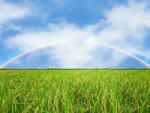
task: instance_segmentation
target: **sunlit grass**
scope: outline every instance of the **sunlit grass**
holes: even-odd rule
[[[150,113],[150,70],[0,70],[0,113]]]

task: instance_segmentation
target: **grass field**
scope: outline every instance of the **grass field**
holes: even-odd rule
[[[150,70],[0,70],[0,113],[150,113]]]

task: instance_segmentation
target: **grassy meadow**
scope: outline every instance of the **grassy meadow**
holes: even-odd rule
[[[0,70],[0,113],[150,113],[150,70]]]

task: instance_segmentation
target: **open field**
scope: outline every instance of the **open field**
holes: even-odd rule
[[[0,70],[0,113],[150,113],[150,70]]]

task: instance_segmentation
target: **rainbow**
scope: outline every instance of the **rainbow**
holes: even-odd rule
[[[131,58],[137,62],[138,62],[144,66],[144,68],[150,69],[148,68],[150,68],[150,64],[141,59],[134,55],[126,51],[121,49],[105,43],[97,43],[101,46],[103,46],[109,48],[125,55],[129,57],[130,58]],[[22,52],[22,53],[10,59],[1,65],[0,64],[0,68],[6,68],[11,64],[15,62],[25,56],[30,54],[44,49],[47,49],[51,46],[45,46],[43,47],[31,50],[26,52]]]

